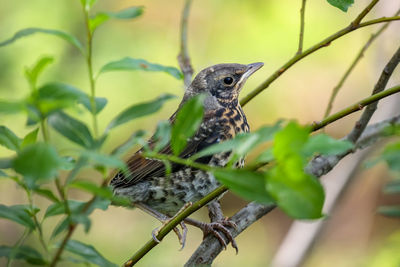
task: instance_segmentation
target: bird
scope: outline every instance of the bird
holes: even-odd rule
[[[165,223],[184,207],[188,203],[196,202],[221,185],[211,173],[188,166],[171,163],[170,173],[168,175],[165,165],[162,161],[144,157],[142,147],[126,161],[129,172],[119,170],[109,183],[115,195],[128,197],[135,207],[139,208]],[[265,64],[258,62],[250,64],[227,63],[214,65],[204,69],[198,73],[186,90],[176,112],[169,118],[169,123],[173,126],[177,114],[184,104],[190,99],[201,94],[205,95],[203,106],[203,119],[196,133],[188,141],[185,149],[178,156],[182,158],[188,158],[198,152],[212,145],[231,139],[240,133],[250,131],[246,117],[238,100],[239,94],[245,83],[250,76]],[[238,251],[236,243],[226,226],[235,227],[234,223],[225,218],[216,222],[204,223],[187,218],[184,222],[199,227],[205,235],[212,233],[226,249],[226,244],[219,231],[226,235],[234,248]],[[215,166],[224,167],[229,159],[229,151],[197,159],[201,163]],[[181,224],[183,230],[181,235],[178,230],[174,229],[183,247],[185,243],[187,229],[185,225]],[[220,219],[222,212],[214,199],[214,208],[209,204],[209,212],[219,213]],[[171,144],[169,143],[158,152],[165,154],[173,154]],[[148,147],[154,147],[156,141],[154,136],[148,140]],[[238,168],[243,166],[244,162],[242,158],[237,164]],[[152,233],[153,239],[159,242],[156,237],[156,232]]]

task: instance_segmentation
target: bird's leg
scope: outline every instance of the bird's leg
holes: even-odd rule
[[[160,229],[161,229],[180,213],[181,211],[185,209],[192,204],[190,203],[185,204],[177,214],[172,217],[171,218],[146,205],[142,203],[135,203],[134,205],[138,208],[159,220],[161,223],[162,221],[162,226],[158,227],[152,231],[152,237],[155,242],[160,243],[161,241],[157,239],[157,235],[158,235]],[[182,223],[181,221],[180,225],[182,229],[182,235],[181,233],[177,227],[173,228],[174,231],[177,236],[179,241],[181,245],[181,249],[183,249],[185,245],[187,233],[187,228],[183,221]]]
[[[222,232],[227,238],[229,242],[231,242],[232,246],[238,254],[238,247],[236,242],[231,233],[227,227],[237,228],[237,225],[233,222],[224,217],[222,212],[221,207],[218,201],[212,201],[207,207],[209,211],[209,215],[212,223],[206,223],[197,221],[187,217],[184,221],[188,224],[195,226],[199,228],[203,231],[204,237],[209,234],[213,234],[219,241],[222,246],[226,249],[227,244],[225,240],[222,235],[218,231],[218,230]]]

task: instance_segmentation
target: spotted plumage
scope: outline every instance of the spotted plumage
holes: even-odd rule
[[[188,142],[187,146],[179,156],[186,158],[213,144],[232,138],[238,133],[249,131],[249,126],[244,113],[238,101],[239,93],[248,77],[261,67],[263,63],[256,63],[248,65],[234,64],[221,64],[212,66],[201,71],[195,78],[184,94],[182,101],[178,108],[178,111],[187,100],[199,94],[205,94],[203,120],[197,132]],[[172,171],[169,177],[165,175],[165,166],[163,162],[143,157],[140,149],[126,162],[131,172],[130,177],[125,177],[121,171],[112,179],[110,184],[115,194],[129,197],[133,203],[144,205],[150,209],[168,216],[173,216],[186,202],[195,202],[219,186],[218,181],[210,174],[200,170],[177,164],[172,164]],[[208,156],[198,159],[202,163],[217,166],[225,166],[230,153],[222,153],[216,155]],[[172,147],[168,144],[159,153],[172,154]],[[169,120],[172,125],[175,120],[176,111]],[[149,146],[154,145],[154,139],[149,139]],[[243,164],[242,160],[239,164]]]

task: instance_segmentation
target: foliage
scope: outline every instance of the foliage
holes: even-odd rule
[[[103,266],[116,266],[101,255],[92,245],[70,239],[74,229],[80,224],[88,233],[92,223],[89,215],[96,209],[106,210],[111,203],[125,203],[120,199],[115,198],[107,185],[108,174],[114,167],[127,171],[126,165],[120,158],[134,145],[141,145],[156,158],[162,156],[168,173],[173,162],[177,163],[177,156],[185,149],[187,142],[199,130],[203,117],[203,94],[188,100],[179,111],[172,126],[166,121],[160,122],[153,138],[158,142],[151,148],[146,144],[146,132],[139,129],[125,142],[108,154],[104,152],[104,144],[114,128],[160,111],[165,103],[175,97],[166,93],[152,100],[127,107],[111,119],[103,133],[99,134],[97,128],[97,116],[106,107],[108,99],[96,97],[96,83],[100,75],[112,71],[131,71],[162,72],[180,80],[184,77],[177,68],[130,57],[104,64],[95,76],[92,70],[92,35],[110,19],[130,20],[140,17],[144,11],[143,7],[132,7],[116,12],[105,11],[90,15],[95,0],[81,0],[88,38],[85,45],[77,37],[60,30],[37,28],[29,28],[18,31],[14,36],[0,43],[0,47],[12,44],[18,40],[34,34],[46,34],[60,38],[75,47],[86,61],[89,71],[90,95],[75,86],[57,81],[48,81],[43,84],[38,83],[40,76],[53,61],[53,57],[43,55],[32,66],[25,69],[25,76],[30,87],[30,93],[18,101],[0,100],[0,115],[20,113],[26,117],[26,127],[31,131],[22,138],[7,126],[0,126],[0,144],[14,153],[13,157],[0,159],[0,177],[12,180],[24,191],[28,200],[25,204],[9,206],[0,204],[0,217],[24,227],[25,233],[16,246],[0,246],[0,256],[7,258],[10,264],[15,258],[36,265],[54,265],[61,260]],[[247,200],[263,203],[275,203],[290,216],[297,219],[316,219],[323,216],[324,191],[317,178],[304,171],[307,163],[316,155],[337,155],[351,150],[354,146],[349,142],[334,139],[324,134],[310,135],[310,128],[302,126],[294,121],[280,121],[273,125],[266,125],[253,132],[239,134],[233,139],[213,145],[184,160],[184,164],[206,169],[233,192]],[[230,151],[230,157],[226,167],[215,167],[199,164],[196,160],[202,157]],[[400,147],[398,143],[386,148],[382,156],[392,170],[399,171]],[[49,127],[75,145],[72,151],[61,151],[49,136]],[[43,235],[42,223],[54,215],[60,218],[54,229],[45,229],[51,233],[49,240]],[[82,180],[78,174],[87,167],[95,171],[102,177],[102,181]],[[87,201],[74,200],[69,193],[71,188],[88,193],[92,198]],[[42,248],[34,248],[24,244],[25,237],[37,233]],[[72,111],[80,106],[93,118],[91,126]],[[243,169],[234,169],[236,163],[250,153],[257,154]],[[32,198],[34,194],[50,200],[48,207],[35,207]],[[346,11],[353,1],[339,0],[327,0],[332,5]],[[398,217],[400,213],[398,207],[381,208],[381,213]],[[157,153],[170,142],[174,155],[161,155]],[[385,189],[391,193],[399,193],[399,183],[393,182]],[[74,256],[59,258],[65,250]],[[55,189],[51,189],[50,183],[55,183]],[[39,131],[43,137],[38,137]],[[45,213],[39,216],[41,210]]]

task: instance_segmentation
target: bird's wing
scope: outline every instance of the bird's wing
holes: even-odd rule
[[[114,187],[129,187],[148,177],[163,177],[166,171],[164,163],[159,160],[145,158],[142,154],[143,149],[138,150],[132,157],[128,159],[127,164],[131,174],[126,178],[122,172],[118,172],[111,181],[110,184]],[[207,147],[220,141],[220,137],[226,129],[224,129],[218,121],[218,116],[215,115],[215,111],[210,111],[205,113],[202,123],[197,132],[188,142],[187,146],[179,156],[182,158],[187,158]],[[172,149],[170,144],[168,144],[158,153],[167,154],[172,154]],[[184,167],[183,165],[172,163],[172,173]],[[212,156],[199,159],[202,163],[208,163]],[[155,143],[153,137],[149,142],[149,146],[152,147]],[[175,119],[174,113],[170,120],[172,124]]]

